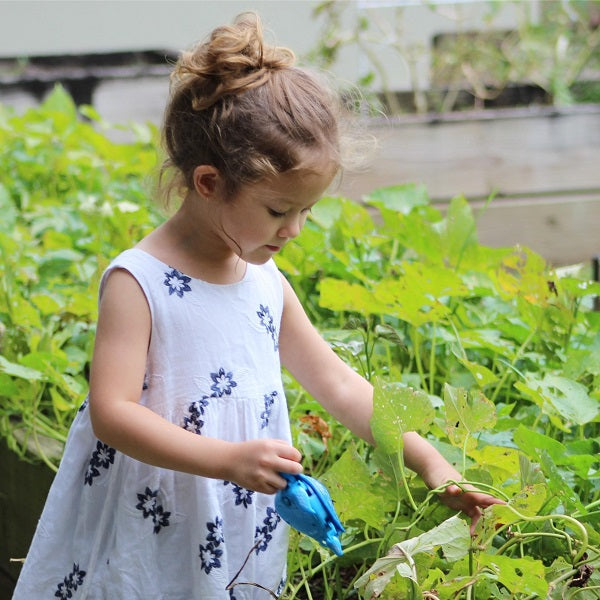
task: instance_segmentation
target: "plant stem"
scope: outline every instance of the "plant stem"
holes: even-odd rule
[[[429,392],[432,396],[434,393],[435,374],[436,366],[435,356],[436,342],[436,327],[435,322],[432,326],[433,332],[431,338],[431,344],[429,364]]]
[[[537,333],[538,329],[537,327],[532,330],[523,343],[517,351],[513,360],[510,364],[510,368],[506,368],[502,376],[495,389],[493,394],[490,399],[491,402],[494,403],[499,393],[503,388],[510,373],[511,373],[512,369],[530,343]]]
[[[411,330],[411,337],[413,344],[413,349],[415,360],[416,367],[420,377],[421,381],[422,389],[425,390],[427,389],[427,383],[422,364],[420,353],[421,350],[420,345],[420,333],[417,327],[413,327]]]

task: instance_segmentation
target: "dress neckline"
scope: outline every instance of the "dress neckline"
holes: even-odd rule
[[[182,276],[189,277],[190,281],[196,282],[208,286],[213,286],[216,288],[225,288],[237,286],[244,283],[250,279],[253,265],[246,263],[246,268],[243,277],[238,281],[230,283],[217,283],[194,277],[180,270],[176,267],[167,263],[145,250],[137,247],[129,248],[129,252],[133,252],[141,254],[164,268],[166,273],[174,270]]]

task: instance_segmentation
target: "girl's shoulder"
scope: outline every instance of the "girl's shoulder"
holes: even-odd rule
[[[163,269],[164,265],[160,265],[160,261],[151,255],[137,248],[131,248],[122,252],[113,258],[102,274],[100,285],[100,293],[101,295],[111,274],[118,270],[125,271],[137,281],[144,288],[143,284],[149,275]]]

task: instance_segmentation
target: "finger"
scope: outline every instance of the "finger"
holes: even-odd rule
[[[471,516],[470,535],[473,536],[475,535],[476,526],[479,521],[482,514],[480,510],[478,508],[477,511],[473,514]]]
[[[459,495],[463,493],[463,490],[458,486],[454,484],[452,484],[447,487],[445,491],[448,496],[453,497],[459,496]]]
[[[293,446],[289,444],[285,443],[285,444],[280,454],[280,456],[289,460],[294,461],[298,463],[302,460],[302,454]]]

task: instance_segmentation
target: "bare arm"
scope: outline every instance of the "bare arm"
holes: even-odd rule
[[[276,440],[252,440],[247,442],[233,443],[192,433],[170,422],[139,403],[145,371],[147,354],[151,331],[150,311],[143,293],[135,279],[126,271],[116,270],[109,275],[102,295],[90,382],[90,413],[95,434],[105,443],[138,460],[157,466],[208,477],[230,480],[254,490],[270,493],[285,486],[286,481],[277,474],[281,472],[300,472],[300,453],[284,441]]]
[[[370,424],[373,408],[373,390],[372,385],[340,359],[312,325],[289,283],[283,277],[284,293],[284,307],[280,337],[280,350],[282,363],[299,382],[331,415],[361,438],[374,445]],[[430,488],[436,488],[451,480],[460,480],[461,476],[431,444],[414,431],[403,434],[404,449],[403,456],[406,466],[419,474]],[[481,513],[480,508],[499,501],[489,495],[474,493],[462,493],[457,486],[453,486],[440,497],[445,503],[468,514],[475,524]]]

